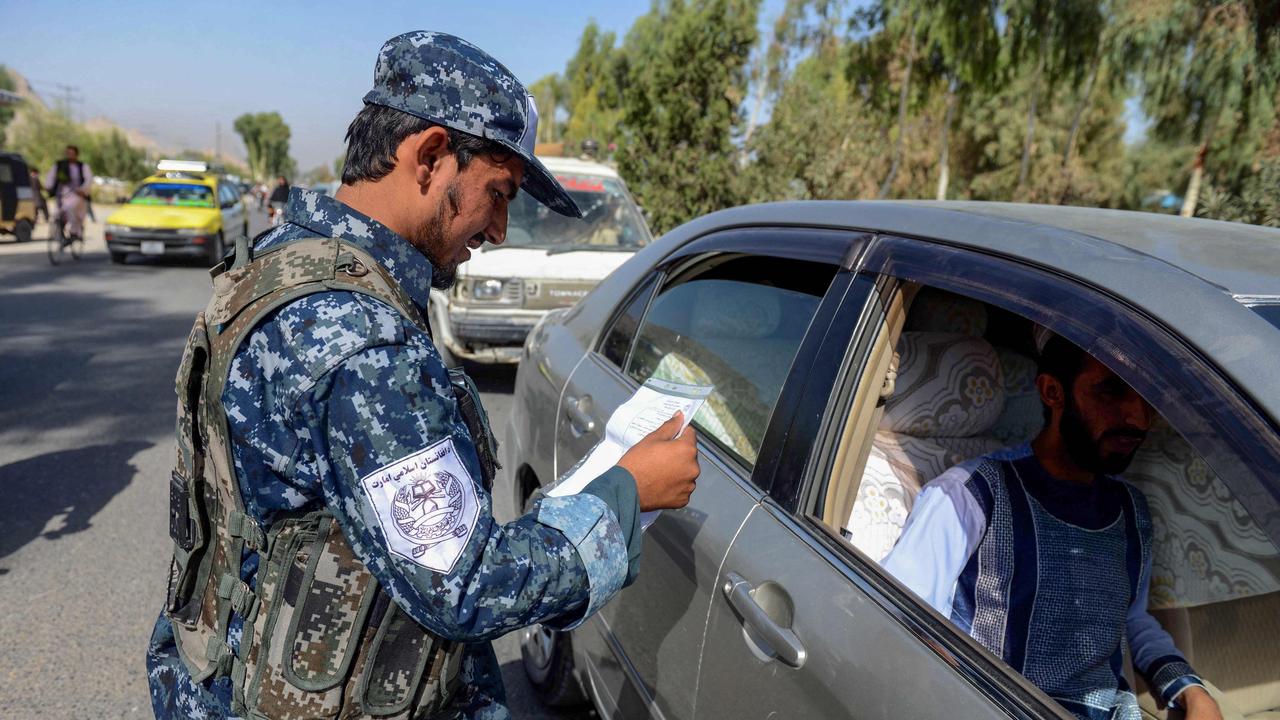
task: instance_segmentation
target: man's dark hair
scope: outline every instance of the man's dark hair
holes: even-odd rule
[[[411,135],[425,131],[439,124],[382,105],[366,104],[349,126],[346,134],[347,150],[341,180],[346,186],[363,181],[374,181],[386,176],[394,169],[396,162],[395,154],[400,144]],[[501,159],[508,158],[514,153],[499,143],[447,127],[450,150],[456,155],[459,168],[465,168],[475,156],[482,155],[496,156]]]
[[[1047,342],[1038,359],[1037,373],[1050,375],[1061,383],[1069,401],[1074,381],[1084,367],[1087,355],[1082,348],[1054,334]],[[1043,406],[1044,420],[1047,427],[1052,414],[1048,405]]]
[[[80,152],[78,146],[68,144],[65,149],[71,150],[75,152],[78,156]]]

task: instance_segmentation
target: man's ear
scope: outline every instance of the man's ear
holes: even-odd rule
[[[425,131],[409,136],[401,145],[398,162],[408,161],[413,169],[416,182],[424,188],[429,185],[443,158],[450,154],[448,132],[444,127],[434,126]]]
[[[1056,378],[1046,373],[1040,373],[1036,379],[1036,385],[1043,404],[1055,411],[1061,411],[1066,405],[1065,389],[1062,383]]]

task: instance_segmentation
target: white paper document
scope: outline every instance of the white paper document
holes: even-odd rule
[[[710,386],[689,385],[649,378],[629,400],[615,410],[607,423],[603,440],[561,478],[559,482],[547,492],[548,496],[555,497],[577,494],[593,480],[615,465],[629,449],[668,420],[678,412],[683,412],[682,433],[714,388]],[[641,513],[642,528],[647,528],[659,516],[660,510]]]

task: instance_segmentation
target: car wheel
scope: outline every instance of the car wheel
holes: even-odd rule
[[[117,264],[124,264],[127,257],[127,252],[110,251],[110,258],[111,262]]]
[[[209,254],[207,259],[210,267],[214,266],[221,262],[225,253],[225,247],[223,235],[220,231],[213,238],[208,250]]]
[[[565,707],[583,704],[587,699],[575,675],[572,645],[570,633],[556,631],[539,624],[523,628],[520,632],[520,642],[522,662],[526,674],[540,702],[549,707]],[[525,502],[525,513],[531,509],[533,502],[533,494]]]
[[[31,241],[33,236],[33,225],[31,220],[23,219],[16,222],[13,232],[18,243],[26,243]]]

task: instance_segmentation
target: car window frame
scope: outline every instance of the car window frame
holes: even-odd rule
[[[638,280],[615,307],[592,339],[587,353],[593,361],[617,375],[629,388],[638,389],[640,384],[624,370],[630,363],[639,333],[655,302],[678,267],[684,267],[719,254],[742,254],[819,262],[832,265],[835,271],[832,281],[821,298],[782,386],[761,439],[760,450],[754,467],[749,468],[706,433],[699,433],[699,447],[707,451],[733,477],[759,499],[767,492],[777,469],[778,452],[772,451],[786,435],[780,429],[790,425],[800,387],[817,356],[835,312],[842,304],[852,276],[849,270],[871,240],[871,234],[855,231],[800,227],[755,226],[741,228],[719,229],[693,239],[672,252]],[[603,344],[619,319],[634,300],[643,292],[650,293],[621,368],[603,354]]]
[[[1280,548],[1280,500],[1265,485],[1266,469],[1280,467],[1280,430],[1213,362],[1158,320],[1108,291],[1057,271],[1020,260],[924,240],[884,235],[867,252],[859,271],[915,282],[982,301],[1040,323],[1094,355],[1142,394],[1213,470],[1276,547]],[[983,265],[1000,275],[1001,287],[990,287],[975,278]],[[1270,512],[1261,516],[1253,511],[1261,504],[1270,506]],[[1104,335],[1097,330],[1107,321],[1116,325]],[[1026,287],[1033,298],[1012,291],[1015,286]],[[1071,313],[1057,311],[1071,301]],[[1133,361],[1143,356],[1144,365]]]
[[[1017,259],[923,238],[877,235],[856,264],[856,283],[873,283],[880,298],[863,306],[854,321],[851,307],[828,331],[831,343],[841,343],[840,323],[856,322],[858,330],[846,343],[837,385],[810,388],[796,417],[823,416],[819,425],[795,423],[778,431],[787,434],[790,446],[811,448],[799,473],[795,473],[798,457],[789,458],[790,470],[777,473],[780,481],[772,485],[762,504],[773,515],[837,568],[859,589],[962,673],[974,685],[1014,717],[1072,716],[1020,674],[988,651],[903,586],[873,560],[859,552],[833,528],[821,521],[821,502],[835,457],[834,451],[848,418],[841,416],[849,401],[847,393],[866,370],[866,354],[874,338],[870,330],[876,306],[882,306],[902,281],[918,283],[977,299],[1061,329],[1059,321],[1029,315],[1025,306],[1037,302],[1020,299],[1007,290],[1010,277],[1033,278],[1094,295],[1100,307],[1118,310],[1144,332],[1161,333],[1189,353],[1193,352],[1177,334],[1112,294],[1064,274]],[[982,286],[992,282],[975,279],[972,269],[983,266],[999,270],[1004,289]],[[1061,333],[1069,340],[1095,351],[1078,327]],[[1248,401],[1227,379],[1217,375],[1242,405]],[[1263,430],[1270,429],[1261,413],[1252,407]],[[1182,422],[1166,416],[1176,431],[1183,433]],[[1210,370],[1214,365],[1206,358],[1196,358]],[[1186,438],[1203,455],[1201,446]],[[840,348],[827,349],[828,357]]]

